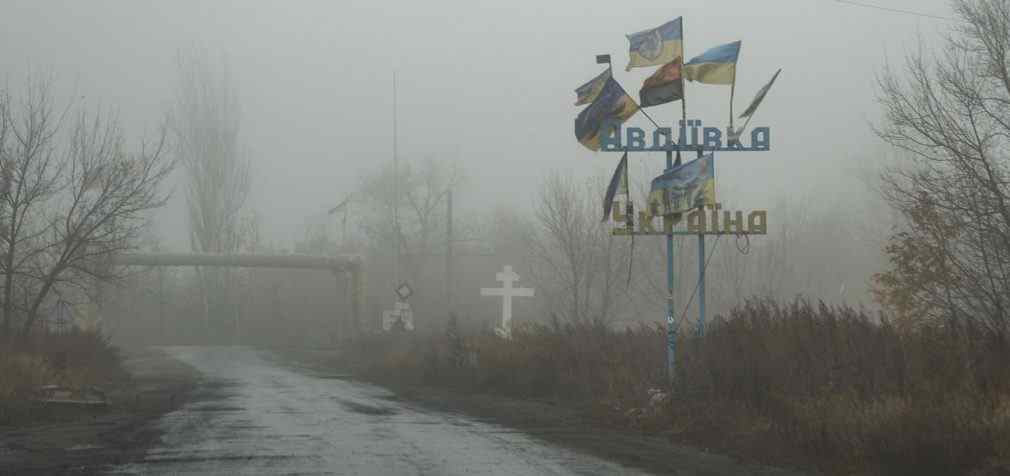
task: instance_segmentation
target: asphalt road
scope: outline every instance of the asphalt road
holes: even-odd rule
[[[382,388],[336,378],[328,378],[300,372],[274,362],[270,356],[251,349],[232,347],[176,347],[166,349],[172,356],[199,370],[204,376],[203,386],[213,392],[163,417],[158,424],[164,432],[161,443],[149,451],[142,462],[114,468],[113,474],[332,474],[365,475],[495,475],[542,474],[553,475],[642,474],[636,470],[546,443],[517,431],[454,414],[422,409],[401,401]]]

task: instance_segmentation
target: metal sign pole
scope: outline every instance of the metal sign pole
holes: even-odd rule
[[[705,234],[698,234],[698,248],[699,252],[698,256],[699,276],[699,309],[698,332],[699,337],[704,336],[705,326],[705,318],[706,296],[705,284],[706,278],[706,269]]]
[[[674,316],[674,279],[673,256],[674,251],[673,242],[673,234],[669,232],[666,236],[667,244],[667,327],[667,371],[668,379],[671,385],[673,384],[675,375],[675,359],[677,332]],[[672,171],[674,165],[672,151],[666,150],[666,172]]]

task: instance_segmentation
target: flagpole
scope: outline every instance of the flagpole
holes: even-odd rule
[[[626,201],[625,208],[625,220],[628,228],[631,233],[630,238],[630,246],[628,274],[626,283],[626,287],[630,287],[632,272],[632,268],[634,257],[634,209],[630,195],[630,184],[629,175],[630,161],[627,157],[627,146],[625,149],[625,167],[624,174]]]
[[[737,60],[734,64],[733,71],[733,77],[731,85],[731,90],[729,104],[729,122],[730,130],[733,131],[733,104],[735,89],[735,85],[737,66],[739,56],[739,52],[742,47],[742,40],[737,50]]]
[[[667,368],[669,381],[672,389],[675,379],[676,345],[678,330],[674,321],[674,297],[675,287],[674,264],[674,238],[672,233],[666,234],[667,262]],[[675,161],[673,154],[670,150],[666,151],[666,172],[672,171],[675,166],[681,164],[681,149],[684,144],[680,143],[680,132],[686,125],[687,120],[686,105],[686,82],[684,72],[686,35],[684,33],[684,22],[682,18],[681,23],[681,73],[680,77],[681,87],[682,120],[678,132],[678,144]],[[683,140],[686,141],[686,133]],[[669,219],[664,216],[664,220]]]
[[[740,129],[741,133],[745,130],[749,124],[750,121],[754,114],[753,113],[749,116],[747,116],[747,118],[744,124]]]
[[[697,333],[699,337],[704,337],[705,307],[706,301],[705,278],[705,238],[703,234],[698,234],[699,248],[699,317],[697,328]],[[729,131],[731,135],[735,135],[735,130],[733,124],[734,115],[733,112],[733,106],[735,90],[735,85],[737,65],[734,63],[729,104]],[[739,57],[739,48],[737,54],[737,62]],[[739,47],[742,48],[742,41]],[[745,121],[745,128],[747,123]]]
[[[659,124],[655,121],[635,99],[626,91],[620,83],[614,80],[622,90],[627,97],[635,104],[638,109],[656,128],[660,128]]]
[[[681,128],[685,127],[687,122],[686,103],[686,83],[684,66],[686,61],[686,50],[685,46],[686,40],[686,36],[684,33],[684,21],[682,18],[681,23],[681,72],[680,76],[681,88],[682,117]],[[681,164],[680,147],[678,147],[676,161],[676,165]],[[678,140],[679,136],[680,128],[678,128]],[[686,132],[685,134],[685,142],[686,140]]]
[[[730,101],[729,106],[729,125],[731,130],[733,130],[733,101],[735,89],[735,70],[734,75],[733,82],[731,85]]]
[[[627,205],[632,203],[630,195],[630,183],[629,176],[630,160],[627,159],[627,147],[625,147],[625,159],[624,180],[625,184],[626,204]],[[626,206],[626,211],[630,210]],[[634,234],[631,238],[633,239]]]
[[[399,272],[401,245],[400,238],[399,209],[400,188],[399,179],[399,168],[398,149],[397,84],[396,72],[394,69],[392,77],[393,81],[392,87],[393,99],[393,170],[394,196],[393,205],[395,242],[395,250],[393,258],[393,284],[394,288],[399,285]]]
[[[659,124],[650,116],[640,104],[636,101],[625,91],[625,94],[635,103],[638,108],[649,121],[653,123],[656,128],[660,128]],[[623,91],[623,85],[622,88]]]

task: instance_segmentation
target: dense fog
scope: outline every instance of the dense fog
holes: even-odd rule
[[[734,91],[737,114],[779,67],[784,70],[751,124],[771,128],[771,151],[719,153],[716,170],[717,198],[725,210],[768,210],[768,235],[708,237],[707,317],[712,318],[752,295],[788,298],[797,295],[874,308],[869,279],[882,268],[882,246],[896,222],[878,192],[879,174],[896,156],[872,131],[880,119],[876,81],[884,65],[935,39],[945,21],[826,1],[749,2],[733,1],[646,2],[635,4],[518,1],[505,4],[462,1],[381,5],[370,2],[36,2],[9,0],[4,2],[0,52],[6,87],[15,97],[39,77],[49,84],[58,110],[101,111],[117,118],[130,148],[163,130],[176,167],[164,184],[167,204],[148,213],[153,222],[132,251],[362,256],[365,273],[360,328],[378,330],[382,312],[393,308],[395,283],[409,282],[416,328],[440,333],[451,310],[472,330],[491,330],[500,315],[500,299],[480,296],[479,288],[499,286],[494,274],[510,264],[536,297],[515,299],[517,321],[594,320],[617,326],[665,320],[665,243],[661,237],[610,237],[611,224],[599,224],[604,188],[621,154],[588,151],[572,138],[574,89],[601,71],[594,55],[612,54],[615,78],[631,92],[651,73],[641,68],[626,73],[627,35],[683,15],[685,56],[690,57],[718,43],[743,40]],[[323,345],[351,332],[349,276],[325,271],[135,267],[123,278],[74,303],[82,320],[97,319],[115,337],[157,342],[262,342]],[[696,319],[697,238],[675,240],[676,305],[687,329]],[[724,129],[729,107],[728,86],[687,85],[687,116]],[[192,211],[193,185],[202,179],[213,192],[223,182],[229,225],[210,224],[201,239]],[[234,176],[213,182],[213,172],[186,167],[186,147],[209,147],[227,156]],[[644,198],[651,179],[663,169],[663,153],[634,153],[629,164],[632,193]],[[945,2],[904,0],[888,6],[945,15]],[[648,114],[666,126],[681,118],[679,103],[649,108]],[[566,236],[550,223],[560,213],[576,215]],[[447,189],[452,195],[452,243],[447,245]],[[573,249],[582,256],[578,270],[563,267]],[[638,113],[627,124],[650,129],[649,119]],[[224,132],[210,139],[201,135],[217,127]],[[186,145],[187,136],[210,142]]]

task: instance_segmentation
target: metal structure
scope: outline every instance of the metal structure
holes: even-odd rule
[[[667,314],[666,319],[667,355],[667,377],[672,383],[675,373],[676,345],[678,329],[675,319],[675,307],[674,303],[675,293],[674,252],[674,238],[673,234],[666,234],[667,280]],[[673,152],[669,150],[666,153],[666,167],[664,172],[669,172],[673,170],[676,165],[673,158]],[[686,109],[686,99],[681,99],[682,107]],[[680,158],[678,153],[678,163]]]
[[[336,256],[284,255],[222,254],[168,253],[133,253],[117,255],[112,260],[112,265],[127,266],[178,267],[183,266],[206,267],[229,267],[330,270],[336,276],[343,274],[349,275],[351,290],[351,329],[360,330],[364,290],[363,261],[359,256],[353,255]]]
[[[730,95],[730,112],[727,142],[723,144],[719,129],[709,127],[703,128],[700,120],[687,120],[686,95],[682,93],[679,99],[681,106],[680,129],[677,142],[672,141],[672,128],[662,127],[642,108],[637,109],[657,128],[652,135],[652,144],[646,144],[647,133],[641,128],[627,127],[623,135],[619,121],[613,134],[604,134],[600,139],[599,151],[624,153],[635,152],[665,152],[665,173],[669,173],[681,164],[681,151],[696,151],[700,159],[703,152],[730,151],[770,151],[770,131],[766,126],[752,130],[750,147],[746,147],[739,143],[739,136],[747,126],[738,130],[733,127],[732,105],[736,79],[734,69]],[[705,245],[705,235],[718,235],[729,234],[738,235],[765,234],[767,221],[763,221],[761,231],[737,229],[719,229],[707,230],[703,223],[700,229],[684,231],[668,228],[661,230],[613,230],[614,235],[634,236],[639,235],[657,235],[666,237],[666,352],[667,376],[672,384],[674,378],[678,323],[675,309],[674,236],[679,235],[696,235],[698,246],[698,272],[699,312],[697,330],[699,335],[703,335],[705,327],[706,301],[705,277],[707,264]],[[606,64],[612,75],[611,55],[597,55],[597,63]],[[681,91],[684,91],[685,76],[681,75],[680,82]],[[697,132],[703,132],[700,141]],[[680,45],[683,51],[683,39]],[[629,224],[635,217],[630,217]],[[736,134],[736,140],[731,139]]]

